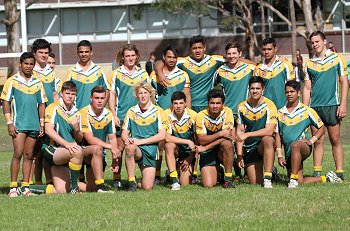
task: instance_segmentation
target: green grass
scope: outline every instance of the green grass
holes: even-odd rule
[[[183,187],[181,191],[173,192],[168,187],[158,186],[151,192],[139,191],[134,193],[123,191],[117,191],[113,194],[106,194],[86,193],[78,195],[43,195],[35,197],[28,197],[10,198],[6,195],[8,191],[9,173],[9,166],[12,154],[12,145],[6,129],[3,116],[0,116],[0,138],[1,142],[0,151],[0,230],[125,230],[220,230],[235,230],[239,229],[256,230],[348,230],[350,222],[350,199],[348,195],[350,188],[348,181],[338,185],[330,184],[305,185],[295,190],[287,190],[286,183],[274,185],[273,190],[265,190],[261,187],[241,183],[235,190],[226,190],[221,187],[210,189],[203,188],[198,185]],[[323,167],[325,172],[334,169],[333,161],[329,144],[327,142]],[[347,132],[350,127],[348,121],[344,121],[342,134],[343,144],[349,144],[349,136]],[[312,174],[312,161],[310,157],[305,164],[305,174]],[[345,154],[350,152],[350,145],[344,145]],[[279,168],[283,178],[287,179],[285,171]],[[111,183],[111,174],[107,173],[106,180]],[[345,170],[349,172],[349,162],[346,161]],[[126,178],[125,171],[122,178]]]

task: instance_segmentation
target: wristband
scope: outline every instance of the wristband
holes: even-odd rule
[[[278,148],[280,147],[276,148],[277,156],[278,158],[282,158],[283,157],[282,152],[282,148]]]
[[[319,139],[315,136],[313,136],[309,141],[313,144]]]
[[[13,124],[13,121],[7,121],[7,123],[6,121],[7,125]]]

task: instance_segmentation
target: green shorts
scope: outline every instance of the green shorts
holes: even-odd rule
[[[258,151],[258,148],[260,144],[260,141],[258,144],[248,149],[249,148],[243,148],[243,156],[244,164],[249,164],[258,162],[263,160],[263,156],[260,155]]]
[[[333,106],[328,106],[312,107],[317,113],[321,119],[323,123],[327,126],[333,126],[339,123],[340,123],[340,119],[337,117],[337,113],[338,107],[337,105]]]
[[[50,145],[51,146],[47,146],[47,147],[42,149],[43,157],[47,163],[48,163],[50,167],[55,165],[53,160],[53,156],[57,148]]]
[[[199,162],[200,168],[202,168],[208,166],[216,166],[220,164],[219,157],[218,159],[219,146],[218,146],[214,148],[205,152],[201,153],[200,156]]]
[[[140,164],[145,167],[152,167],[156,168],[158,157],[158,142],[157,144],[153,144],[143,145],[137,146],[140,148],[142,155],[142,156],[141,160],[137,161]]]
[[[18,130],[18,133],[23,133],[27,135],[29,137],[35,139],[37,139],[39,135],[39,131],[29,130]]]
[[[207,108],[209,107],[207,106],[192,106],[192,110],[193,110],[198,113],[201,111],[206,109]]]

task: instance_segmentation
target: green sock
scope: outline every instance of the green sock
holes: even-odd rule
[[[344,180],[344,170],[336,170],[336,173],[337,177],[342,178],[340,179]]]
[[[36,194],[45,194],[46,192],[47,185],[30,185],[29,188],[31,191],[32,192]]]
[[[315,176],[321,176],[322,174],[322,166],[314,166],[314,169],[313,176],[317,177]]]
[[[69,163],[70,174],[71,188],[75,188],[78,187],[78,181],[80,173],[80,168],[81,170],[82,165],[77,164],[70,162]]]

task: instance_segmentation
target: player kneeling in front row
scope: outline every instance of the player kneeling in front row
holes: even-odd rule
[[[137,188],[137,184],[135,178],[135,161],[138,161],[142,174],[142,188],[146,190],[151,190],[154,185],[156,170],[156,165],[158,158],[158,144],[165,139],[166,129],[166,117],[164,111],[159,107],[154,105],[150,99],[154,100],[155,95],[155,91],[149,83],[142,82],[134,86],[134,96],[138,99],[138,104],[130,108],[127,112],[122,129],[122,139],[125,144],[126,155],[125,162],[128,176],[129,188],[130,191],[135,191]]]
[[[252,76],[249,81],[249,89],[250,97],[246,100],[240,103],[238,107],[237,132],[237,157],[239,166],[246,169],[250,184],[263,184],[264,188],[272,188],[272,171],[274,160],[275,141],[273,136],[277,121],[277,109],[273,102],[267,98],[263,96],[264,88],[264,80],[258,76]]]
[[[224,180],[225,182],[223,186],[226,188],[233,188],[232,177],[233,157],[234,151],[232,142],[234,139],[235,130],[234,125],[234,120],[232,110],[224,106],[225,100],[225,96],[221,90],[213,89],[207,95],[209,107],[199,113],[196,119],[196,133],[198,141],[204,147],[199,147],[200,159],[199,163],[201,171],[202,186],[207,187],[214,187],[217,183],[218,167],[219,169],[220,161],[224,166],[225,171]]]
[[[80,111],[83,136],[86,142],[91,145],[97,145],[111,151],[113,160],[116,161],[120,156],[120,152],[117,146],[116,130],[114,124],[114,120],[111,111],[105,108],[106,102],[106,89],[101,86],[95,86],[91,91],[90,104],[82,109]],[[103,176],[106,165],[105,156],[105,152],[99,151],[94,153],[89,152],[84,158],[84,161],[87,165],[87,182],[86,186],[83,182],[79,182],[80,190],[85,185],[86,189],[81,191],[113,192],[104,185],[104,178]]]
[[[80,114],[74,103],[77,91],[75,83],[71,81],[66,81],[62,86],[60,100],[53,103],[48,106],[45,111],[45,131],[46,135],[44,138],[43,151],[44,157],[51,166],[54,188],[51,192],[62,193],[69,191],[72,193],[80,192],[78,185],[78,178],[84,156],[98,152],[102,152],[102,149],[98,146],[94,145],[88,146],[83,149],[79,144],[83,138],[83,134],[80,128]]]
[[[276,134],[276,141],[278,160],[280,166],[287,168],[288,174],[290,177],[290,181],[287,188],[297,188],[299,184],[305,184],[330,181],[331,182],[341,182],[341,179],[332,171],[327,173],[326,176],[307,177],[303,177],[303,161],[307,159],[311,154],[312,150],[312,146],[325,132],[325,127],[322,121],[318,115],[314,110],[300,102],[299,99],[301,92],[301,88],[300,83],[294,80],[290,80],[285,85],[285,93],[287,100],[287,104],[278,111],[278,134]],[[311,126],[314,127],[314,136],[310,139],[308,139],[307,129]],[[282,155],[282,141],[285,152],[285,160]]]
[[[172,184],[171,190],[179,190],[181,186],[189,185],[192,180],[192,174],[197,148],[194,142],[195,118],[196,120],[197,113],[186,107],[186,94],[180,91],[177,91],[172,94],[171,99],[172,107],[165,111],[168,120],[165,149],[166,159],[170,175],[170,179]],[[179,169],[180,177],[178,179],[178,171]]]

